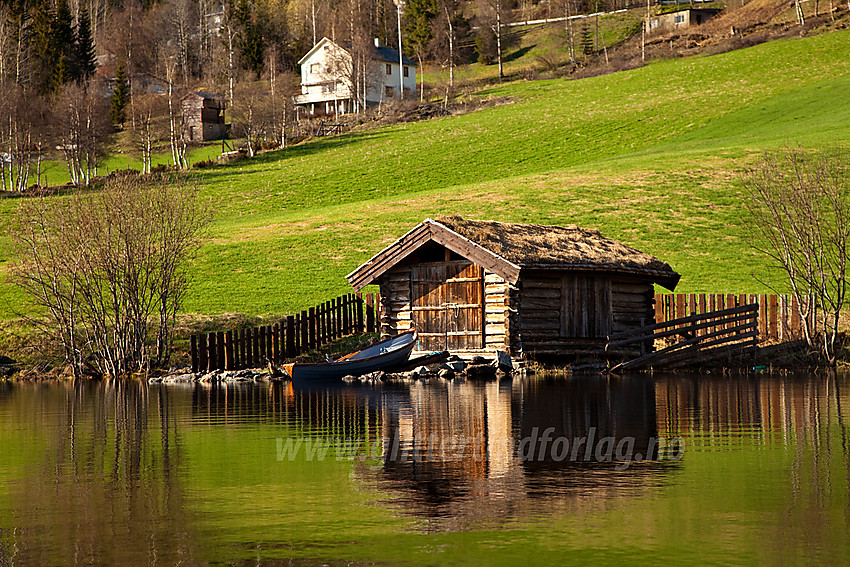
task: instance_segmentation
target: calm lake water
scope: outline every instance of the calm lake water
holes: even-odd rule
[[[847,376],[739,377],[682,375],[645,377],[533,377],[495,382],[442,382],[303,388],[286,384],[193,386],[92,383],[0,383],[0,565],[182,565],[399,564],[684,564],[847,564],[850,560],[850,414],[850,381]]]

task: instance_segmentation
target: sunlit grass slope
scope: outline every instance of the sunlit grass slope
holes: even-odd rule
[[[762,280],[775,281],[761,258],[748,248],[738,174],[763,150],[796,143],[815,148],[850,139],[850,32],[844,31],[803,39],[777,41],[722,55],[656,62],[640,69],[577,81],[561,80],[510,83],[480,94],[509,98],[514,102],[459,116],[395,126],[314,141],[234,165],[202,172],[205,191],[217,210],[211,236],[193,267],[195,279],[186,307],[198,313],[244,312],[254,314],[279,314],[310,305],[349,290],[343,276],[425,217],[458,213],[473,218],[546,223],[573,223],[598,228],[605,234],[665,259],[683,276],[679,289],[687,291],[764,291]],[[0,288],[0,309],[7,318],[19,298],[6,287]],[[0,257],[8,257],[8,237],[0,245]],[[13,209],[14,201],[0,202],[4,215]]]

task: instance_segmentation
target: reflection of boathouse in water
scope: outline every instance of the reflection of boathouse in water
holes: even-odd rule
[[[494,518],[532,501],[537,494],[547,496],[547,504],[567,505],[590,498],[636,494],[649,483],[639,479],[669,473],[672,462],[634,468],[617,459],[617,447],[631,451],[630,455],[646,455],[656,435],[655,404],[652,382],[641,378],[610,381],[606,379],[570,380],[558,378],[550,380],[520,380],[509,382],[427,384],[415,383],[409,386],[409,396],[398,397],[384,407],[382,420],[383,456],[382,484],[405,495],[400,500],[409,504],[413,513],[435,518],[484,516]],[[622,476],[621,485],[610,481]],[[599,475],[602,466],[607,475]]]

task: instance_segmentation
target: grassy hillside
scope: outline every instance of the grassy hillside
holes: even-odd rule
[[[194,265],[195,282],[185,308],[198,313],[278,314],[310,305],[349,289],[343,276],[425,217],[451,213],[505,221],[581,224],[665,259],[682,274],[681,291],[761,291],[766,288],[752,274],[773,281],[762,260],[749,249],[741,211],[742,196],[737,178],[740,170],[766,149],[794,143],[814,147],[850,140],[850,31],[840,31],[804,39],[782,40],[716,56],[662,61],[636,70],[589,79],[516,82],[481,92],[481,96],[508,97],[514,102],[459,116],[389,127],[310,142],[245,162],[200,173],[217,212],[211,236]],[[7,319],[21,299],[6,286],[0,286],[0,315]],[[8,263],[9,237],[0,239],[0,272]],[[14,208],[14,200],[0,201],[0,212],[5,218]]]

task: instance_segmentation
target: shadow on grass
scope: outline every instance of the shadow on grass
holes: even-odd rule
[[[536,47],[536,45],[530,45],[517,50],[517,51],[507,55],[503,58],[503,63],[510,62],[514,61],[523,57]]]
[[[214,171],[223,171],[237,165],[260,165],[277,162],[283,159],[292,158],[307,157],[319,153],[345,147],[354,143],[379,139],[388,136],[385,132],[370,131],[366,132],[349,133],[335,136],[316,138],[285,148],[260,154],[254,157],[227,164],[216,165],[207,169]]]

